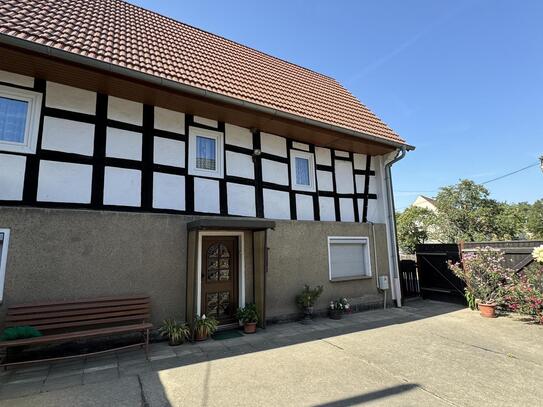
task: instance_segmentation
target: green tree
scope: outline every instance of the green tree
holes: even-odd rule
[[[528,222],[528,216],[532,208],[530,204],[525,202],[510,204],[504,202],[499,204],[500,207],[499,214],[496,220],[499,231],[497,238],[505,240],[526,239],[529,237]]]
[[[435,214],[430,210],[423,208],[410,206],[402,212],[397,214],[396,215],[398,240],[401,251],[408,254],[414,254],[416,245],[427,241],[431,233],[431,229],[435,222]]]
[[[527,226],[526,226],[531,238],[536,239],[543,239],[543,199],[540,199],[533,204],[528,212],[527,217]]]
[[[445,242],[476,241],[492,240],[498,238],[502,233],[497,221],[501,212],[500,204],[496,201],[489,198],[489,191],[483,186],[477,184],[470,180],[461,180],[458,184],[441,188],[436,198],[436,204],[439,215],[437,219],[440,240]]]

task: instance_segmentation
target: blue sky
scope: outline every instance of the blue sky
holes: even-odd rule
[[[419,193],[433,196],[439,187],[455,183],[463,177],[482,182],[537,162],[543,150],[543,0],[462,0],[438,1],[434,0],[310,1],[296,0],[259,2],[206,0],[179,2],[163,0],[130,0],[135,4],[336,78],[373,111],[417,149],[393,168],[397,208],[401,209],[409,205]],[[537,166],[530,169],[487,185],[493,198],[509,202],[530,201],[543,198],[543,174]]]

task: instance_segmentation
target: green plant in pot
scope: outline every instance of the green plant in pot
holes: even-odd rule
[[[190,330],[187,324],[181,323],[173,319],[165,319],[162,325],[159,329],[160,336],[167,337],[170,346],[176,346],[180,345],[186,341],[190,336]]]
[[[196,316],[194,323],[194,333],[196,341],[204,341],[216,331],[219,322],[213,317],[208,317],[204,314],[201,316]]]
[[[323,291],[323,286],[317,286],[312,289],[309,285],[305,285],[302,292],[296,296],[296,302],[299,307],[303,310],[304,316],[303,322],[308,322],[311,320],[314,310],[314,306],[317,299],[319,298]]]
[[[246,304],[246,306],[242,308],[238,308],[237,313],[236,311],[236,316],[243,325],[245,334],[251,334],[256,332],[256,327],[259,320],[259,317],[256,306],[255,304]]]
[[[503,252],[489,247],[484,247],[463,255],[462,263],[450,264],[449,267],[453,272],[457,276],[466,283],[465,294],[466,299],[471,309],[478,308],[482,317],[494,318],[496,315],[495,311],[497,306],[501,304],[503,293],[503,282],[509,279],[514,274],[514,270],[507,268]]]

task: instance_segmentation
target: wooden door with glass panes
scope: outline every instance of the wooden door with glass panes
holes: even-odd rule
[[[220,324],[226,324],[235,322],[235,315],[238,305],[238,238],[233,236],[204,236],[202,239],[202,271],[201,275],[202,299],[201,307],[202,313],[208,316],[212,316],[219,320]]]

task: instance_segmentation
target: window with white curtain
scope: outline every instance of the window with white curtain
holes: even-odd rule
[[[314,158],[313,154],[306,152],[294,150],[291,150],[291,178],[292,188],[296,190],[315,192],[315,175]]]
[[[9,242],[9,236],[10,232],[9,229],[0,229],[0,303],[2,302],[3,298],[4,285],[7,260],[7,254]]]
[[[328,237],[328,243],[329,265],[329,275],[330,281],[341,281],[367,278],[371,277],[371,270],[369,250],[369,241],[367,237]]]
[[[223,155],[224,149],[223,138],[223,134],[220,132],[193,127],[189,127],[189,174],[217,178],[223,178]]]
[[[35,153],[41,106],[41,101],[42,95],[36,92],[0,85],[0,151],[7,151],[23,153]]]

